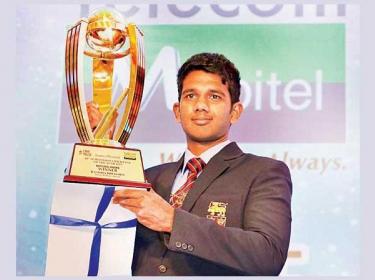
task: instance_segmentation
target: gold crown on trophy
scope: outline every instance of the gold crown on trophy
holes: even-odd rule
[[[77,132],[81,142],[85,143],[103,145],[114,145],[118,143],[125,145],[134,126],[140,107],[144,83],[145,69],[143,42],[143,34],[134,23],[126,23],[122,15],[114,9],[105,8],[93,12],[88,19],[82,18],[72,27],[68,30],[66,42],[65,65],[67,92],[72,115]],[[98,105],[102,118],[93,131],[91,127],[88,115],[84,90],[84,56],[92,58],[92,101]],[[121,92],[112,103],[113,95],[113,81],[115,60],[122,59],[129,56],[130,67],[128,87]],[[114,125],[121,109],[123,113],[120,123],[112,138],[109,131]],[[124,76],[120,75],[120,78],[127,78]]]

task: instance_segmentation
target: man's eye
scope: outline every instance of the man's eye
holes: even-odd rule
[[[212,97],[211,98],[215,100],[218,100],[222,98],[218,95],[214,94],[210,96]]]
[[[190,93],[191,94],[187,94],[186,97],[186,98],[190,99],[194,98],[194,94]]]

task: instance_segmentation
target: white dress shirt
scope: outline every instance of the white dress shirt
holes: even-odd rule
[[[177,174],[175,179],[173,185],[171,193],[173,194],[186,182],[188,175],[188,170],[186,169],[186,165],[188,161],[192,158],[197,157],[201,158],[206,164],[208,163],[210,159],[231,142],[230,140],[226,140],[226,141],[220,143],[210,148],[198,156],[194,155],[187,147],[184,154],[184,162],[182,167]],[[197,174],[198,178],[201,172]]]

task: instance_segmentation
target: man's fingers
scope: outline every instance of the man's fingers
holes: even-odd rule
[[[125,199],[114,199],[114,203],[117,203],[121,205],[121,206],[128,207],[126,206],[139,208],[141,207],[141,203],[140,199],[136,198],[129,198]]]
[[[120,204],[121,206],[127,209],[137,215],[137,213],[139,209],[139,208],[134,207]]]
[[[99,109],[99,105],[93,102],[94,101],[90,101],[86,103],[86,106],[89,108],[93,107],[97,109]]]
[[[102,114],[99,110],[99,106],[95,103],[91,102],[87,102],[86,105],[87,112],[89,119],[91,129],[95,129],[98,124],[102,118],[103,115]]]
[[[116,199],[137,198],[140,198],[144,196],[145,195],[145,191],[141,190],[134,190],[126,189],[124,190],[116,190],[114,193],[113,198]]]
[[[92,119],[99,120],[97,121],[101,120],[102,116],[102,114],[99,110],[95,109],[89,109],[87,110],[89,118]]]

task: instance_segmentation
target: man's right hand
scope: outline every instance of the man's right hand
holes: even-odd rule
[[[93,132],[99,123],[103,116],[103,115],[99,110],[99,106],[91,101],[89,102],[87,102],[86,105],[88,115],[90,124],[92,130]]]
[[[91,101],[86,103],[86,106],[89,119],[90,126],[93,132],[95,130],[101,120],[103,116],[103,115],[99,110],[99,105]],[[113,137],[116,125],[116,121],[115,121],[108,131],[109,137],[111,139],[113,139]]]

